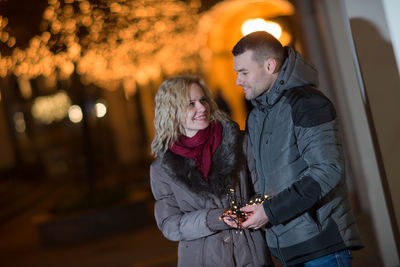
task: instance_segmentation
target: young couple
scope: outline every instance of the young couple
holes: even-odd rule
[[[155,98],[155,117],[154,122],[156,133],[151,148],[156,158],[151,166],[150,174],[152,191],[156,201],[154,213],[159,228],[167,239],[179,241],[178,256],[178,266],[274,266],[270,254],[285,266],[351,266],[351,250],[358,249],[363,246],[354,218],[347,191],[342,149],[338,131],[338,124],[334,107],[324,95],[315,89],[317,85],[317,73],[313,66],[307,62],[292,48],[283,46],[271,35],[265,32],[256,32],[245,36],[233,47],[234,69],[237,74],[237,84],[243,88],[245,96],[254,106],[247,119],[247,133],[241,132],[237,124],[220,111],[211,96],[210,90],[197,78],[184,76],[170,78],[162,83]],[[236,208],[239,201],[248,202],[256,196],[270,196],[263,202]]]

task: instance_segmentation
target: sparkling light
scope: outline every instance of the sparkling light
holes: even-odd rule
[[[31,109],[31,113],[34,118],[45,124],[49,124],[55,121],[59,121],[66,117],[69,108],[71,104],[71,100],[65,91],[60,90],[60,91],[53,95],[37,97],[34,101]]]
[[[29,99],[32,95],[32,90],[31,85],[29,80],[22,76],[19,76],[17,80],[20,90],[21,96],[26,99]]]
[[[21,133],[25,132],[26,128],[26,125],[23,112],[16,112],[13,117],[14,121],[15,128],[17,132]]]
[[[276,38],[278,39],[280,38],[282,34],[282,30],[281,26],[277,23],[276,22],[268,21],[265,20],[260,18],[255,18],[257,19],[251,19],[247,20],[242,24],[241,29],[242,34],[245,35],[257,31],[265,31],[271,34]]]
[[[73,105],[69,108],[68,112],[68,116],[70,121],[74,123],[78,123],[82,121],[83,116],[82,109],[77,105]]]
[[[128,90],[127,94],[132,94],[135,90],[137,84],[143,85],[157,81],[162,76],[187,72],[199,72],[201,46],[206,41],[196,32],[199,16],[200,0],[182,1],[178,0],[158,1],[128,0],[100,0],[96,1],[78,0],[48,0],[48,4],[42,16],[41,34],[32,38],[29,47],[23,50],[17,47],[13,49],[12,55],[4,58],[0,56],[0,77],[4,77],[10,73],[32,79],[42,75],[46,77],[56,73],[59,79],[67,79],[74,72],[79,74],[83,83],[87,84],[92,83],[98,86],[112,90],[118,87],[122,86]],[[15,38],[9,35],[4,29],[8,22],[6,18],[0,17],[0,40],[6,41],[9,46],[15,45]],[[123,86],[127,81],[135,86]]]
[[[95,105],[95,109],[96,117],[101,118],[105,116],[107,112],[107,108],[105,104],[101,102],[97,102]]]

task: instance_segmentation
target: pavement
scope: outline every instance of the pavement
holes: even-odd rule
[[[51,246],[43,244],[39,235],[37,224],[47,219],[48,214],[55,201],[66,196],[65,189],[57,182],[51,183],[31,182],[10,180],[0,182],[0,267],[61,267],[65,266],[84,267],[163,267],[176,266],[177,260],[177,243],[168,241],[157,228],[153,219],[148,219],[147,224],[118,233],[110,234],[75,244]],[[383,266],[377,248],[369,215],[365,213],[357,212],[356,219],[366,246],[364,249],[353,253],[354,258],[353,267]],[[141,196],[147,199],[149,214],[152,214],[152,200],[147,182],[142,183]],[[275,263],[278,267],[282,265]]]
[[[136,224],[141,227],[135,227],[111,234],[107,233],[103,237],[100,233],[94,238],[74,244],[59,244],[51,246],[45,244],[38,230],[38,225],[49,220],[49,212],[57,201],[66,196],[66,190],[58,183],[45,183],[8,180],[0,183],[0,234],[0,267],[16,267],[77,266],[88,267],[95,266],[102,267],[111,266],[115,267],[176,266],[177,256],[177,243],[166,240],[155,225],[154,219],[144,218],[147,223]],[[150,199],[147,208],[152,209],[152,204]],[[65,231],[72,231],[66,227]],[[141,197],[146,197],[146,192]]]

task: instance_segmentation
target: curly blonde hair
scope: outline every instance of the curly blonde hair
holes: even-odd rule
[[[151,145],[151,153],[155,156],[165,152],[168,148],[168,145],[176,141],[181,133],[180,130],[182,118],[185,116],[189,101],[189,88],[194,83],[198,84],[202,89],[206,98],[206,100],[210,107],[211,120],[224,121],[228,120],[228,116],[223,112],[219,110],[217,105],[213,99],[211,91],[206,86],[198,77],[190,76],[176,76],[166,80],[161,84],[155,97],[155,115],[154,119],[155,135]]]

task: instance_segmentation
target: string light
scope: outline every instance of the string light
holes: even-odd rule
[[[105,116],[107,112],[107,108],[105,104],[104,105],[103,100],[99,100],[95,105],[95,111],[96,117],[101,118]]]
[[[51,124],[52,122],[59,121],[65,118],[71,105],[71,100],[66,92],[62,90],[60,90],[53,95],[46,96],[42,96],[35,98],[31,109],[31,113],[34,118],[43,123],[47,124]]]
[[[199,16],[200,0],[194,0],[186,2],[175,0],[162,1],[146,0],[99,0],[95,2],[83,0],[50,0],[42,16],[41,34],[32,38],[28,48],[22,50],[16,47],[12,50],[12,55],[5,57],[0,56],[0,77],[4,77],[10,73],[32,79],[42,75],[47,77],[53,73],[57,73],[59,79],[68,79],[73,72],[79,73],[83,82],[87,84],[92,83],[100,87],[112,90],[123,85],[124,81],[134,81],[130,83],[141,85],[159,81],[161,76],[187,72],[199,72],[200,56],[198,52],[205,39],[196,32]],[[9,35],[4,29],[8,22],[6,18],[0,17],[0,40],[7,41],[8,46],[14,46],[15,38]],[[126,86],[129,95],[134,91],[132,86]]]
[[[74,123],[78,123],[82,121],[83,117],[82,109],[77,105],[73,105],[69,107],[68,112],[68,116],[70,121]]]
[[[264,195],[263,197],[257,196],[252,199],[247,201],[243,199],[235,193],[235,191],[232,187],[227,195],[230,205],[223,213],[219,218],[219,220],[223,220],[226,217],[230,219],[230,221],[234,222],[238,230],[235,232],[242,234],[242,223],[246,220],[248,216],[247,212],[240,209],[246,206],[262,204],[266,200],[268,199],[269,195]]]
[[[13,118],[14,118],[14,122],[15,128],[17,132],[21,133],[25,132],[26,128],[26,125],[23,112],[15,112]]]

